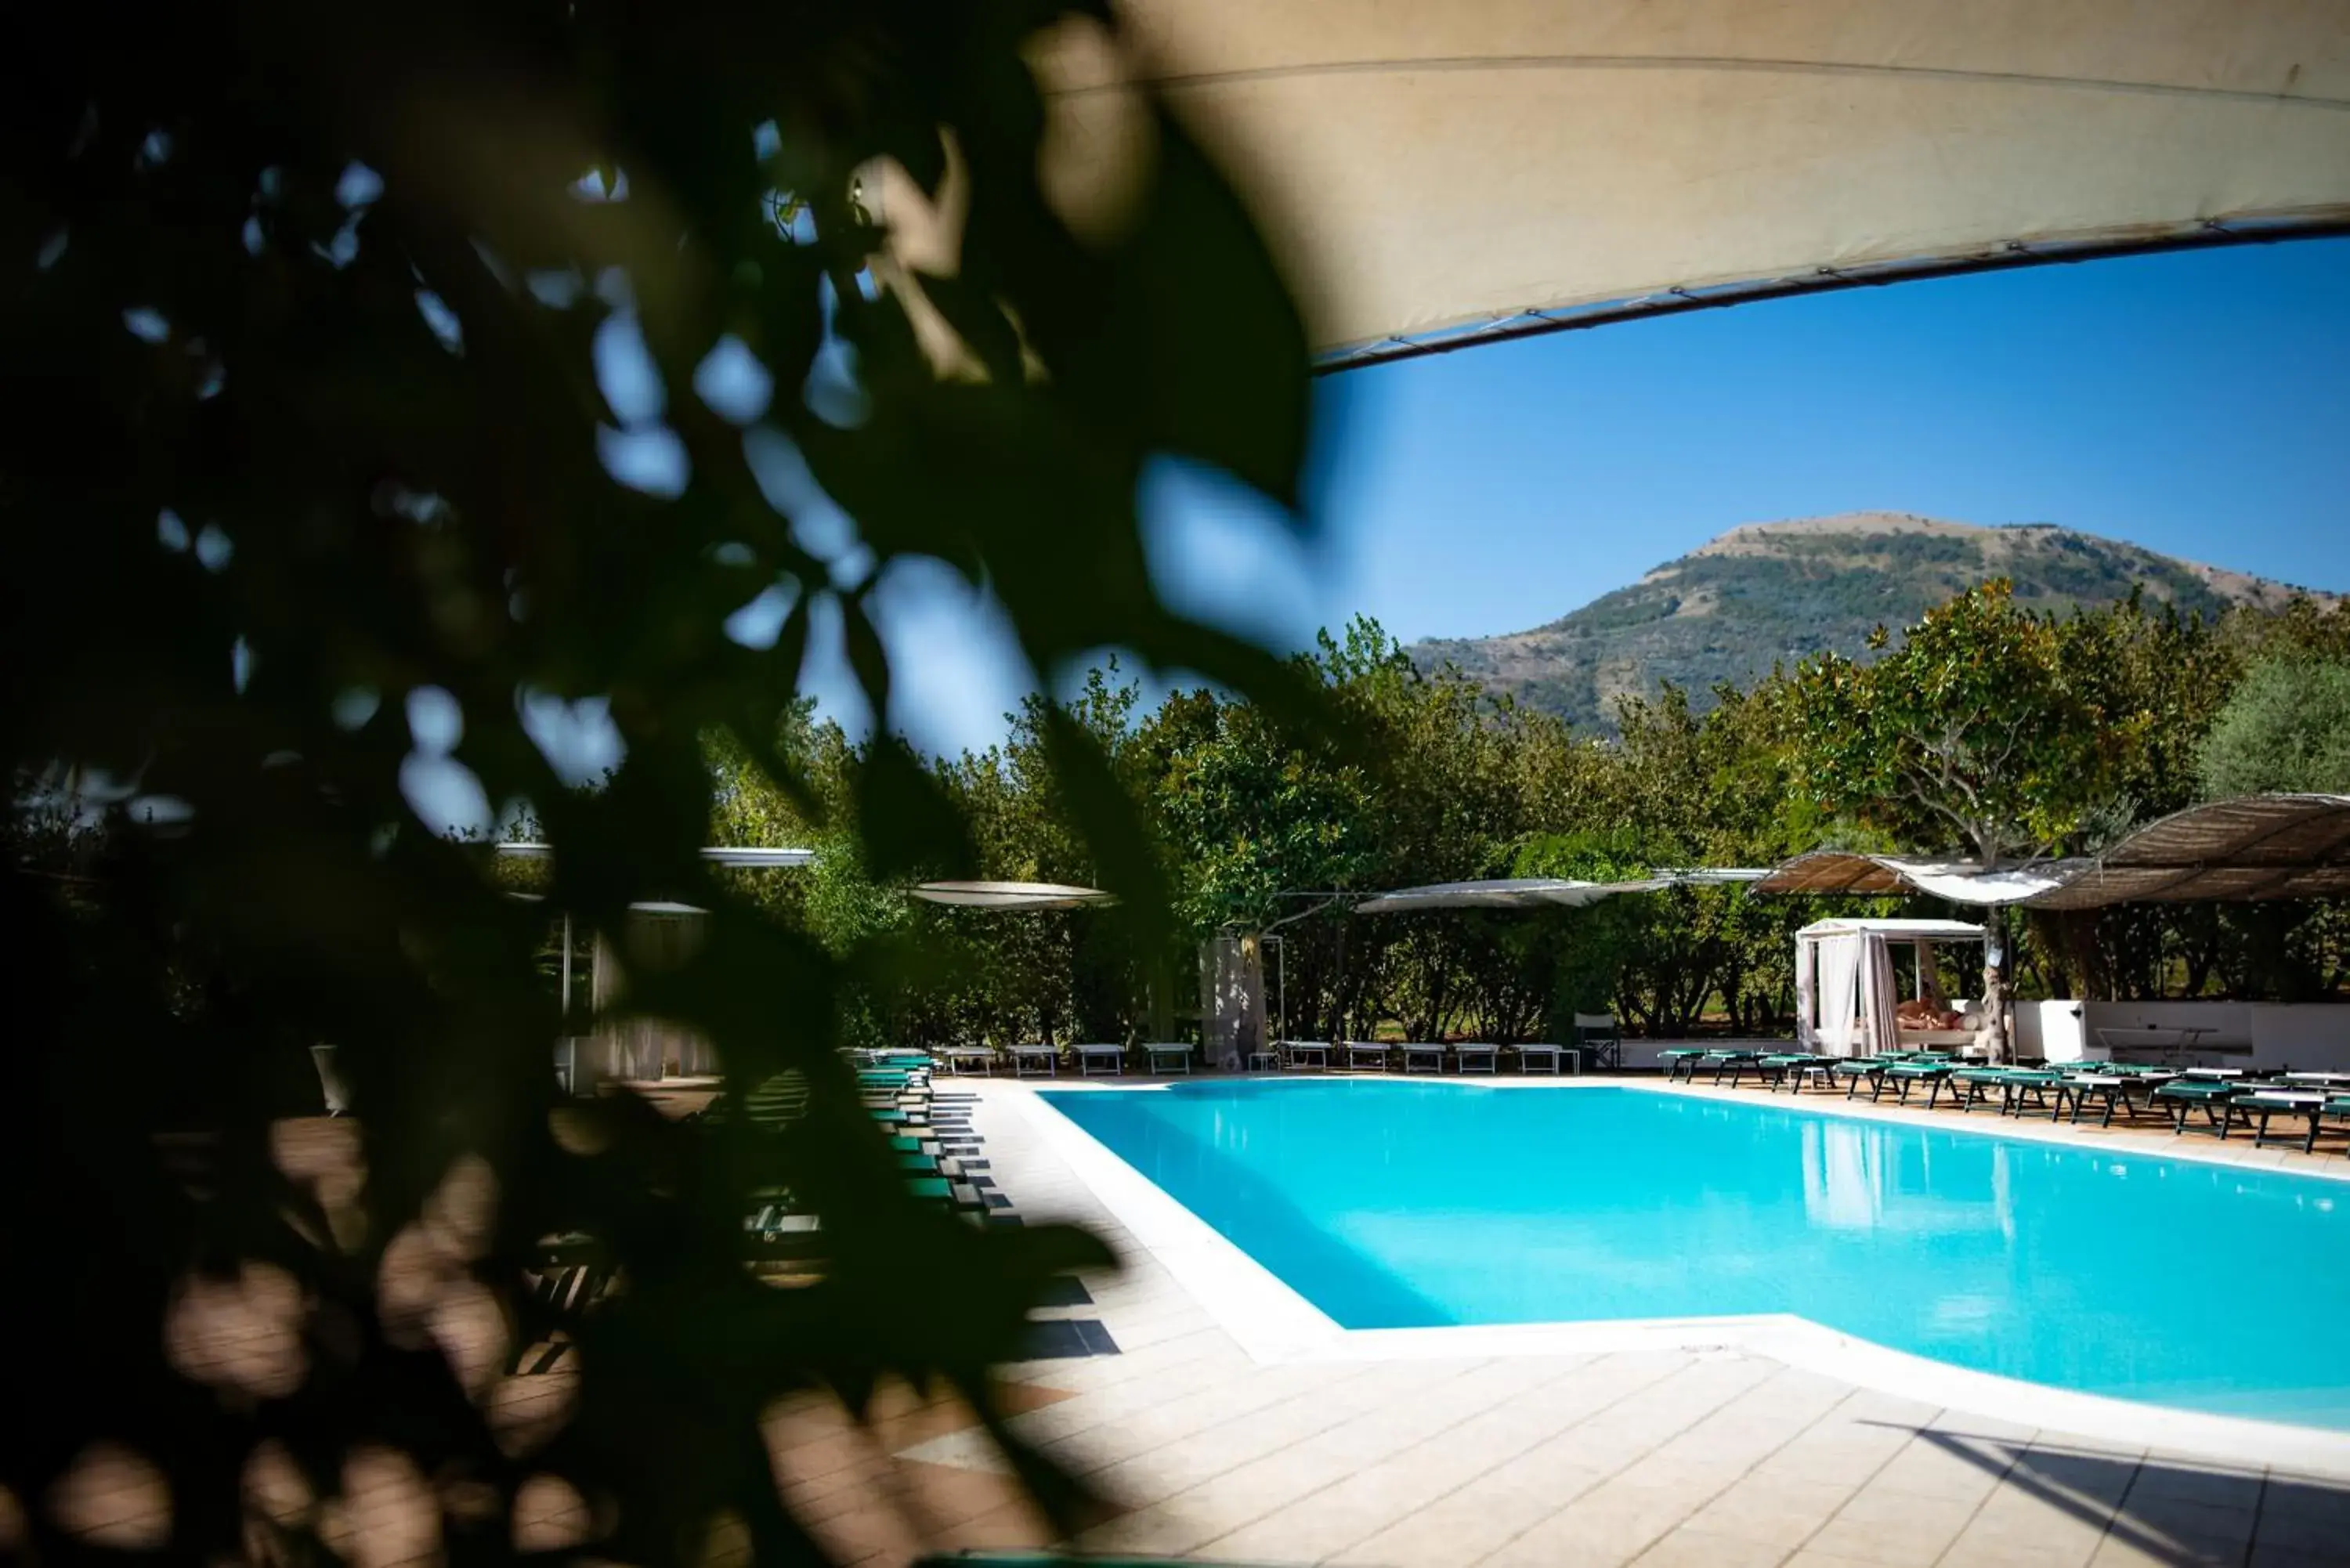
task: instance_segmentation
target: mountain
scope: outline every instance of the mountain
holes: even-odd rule
[[[1617,697],[1649,693],[1665,679],[1685,687],[1701,702],[1721,680],[1743,683],[1823,649],[1858,654],[1875,626],[1899,627],[1963,589],[1999,576],[2013,579],[2018,602],[2052,610],[2107,605],[2141,585],[2148,597],[2213,614],[2233,604],[2280,607],[2303,590],[2270,580],[2183,561],[2129,544],[2043,524],[1990,527],[1893,513],[1856,514],[1745,524],[1556,620],[1531,630],[1476,639],[1422,640],[1409,650],[1424,670],[1451,662],[1490,686],[1588,727],[1612,730]]]

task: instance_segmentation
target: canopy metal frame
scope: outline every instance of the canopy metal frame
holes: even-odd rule
[[[2200,219],[2174,232],[2062,242],[2011,240],[1998,246],[1958,255],[1929,255],[1842,267],[1823,265],[1808,272],[1713,286],[1673,286],[1643,296],[1582,306],[1519,311],[1481,322],[1330,348],[1315,358],[1311,371],[1319,376],[1446,355],[1478,347],[1775,299],[1786,299],[1904,283],[2135,256],[2350,236],[2350,210]]]

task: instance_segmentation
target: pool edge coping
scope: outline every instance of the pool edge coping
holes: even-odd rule
[[[1359,1330],[1345,1328],[1051,1104],[1034,1083],[1006,1085],[1024,1118],[1114,1218],[1256,1363],[1263,1364],[1600,1354],[1637,1350],[1740,1350],[1899,1397],[2041,1430],[2147,1449],[2184,1450],[2291,1471],[2350,1477],[2350,1432],[2208,1413],[2074,1391],[1960,1367],[1858,1338],[1795,1314],[1582,1321],[1498,1325]],[[1679,1087],[1613,1081],[1583,1085],[1679,1095]]]

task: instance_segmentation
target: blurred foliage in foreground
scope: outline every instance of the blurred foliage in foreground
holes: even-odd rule
[[[757,1423],[779,1395],[827,1386],[854,1405],[884,1376],[949,1380],[979,1405],[1041,1276],[1099,1251],[1075,1233],[968,1227],[910,1205],[834,1050],[854,981],[904,955],[818,943],[706,874],[710,744],[843,836],[878,874],[972,858],[950,792],[899,746],[868,748],[827,796],[773,743],[812,634],[836,635],[879,713],[892,673],[867,600],[899,557],[941,558],[992,591],[1039,671],[1111,643],[1280,704],[1296,684],[1261,651],[1170,614],[1150,589],[1133,508],[1141,465],[1161,452],[1211,463],[1291,504],[1307,430],[1305,337],[1283,280],[1231,189],[1156,101],[1126,98],[1140,161],[1123,198],[1072,226],[1043,182],[1057,114],[1033,67],[1048,36],[1114,59],[1124,43],[1103,8],[1041,0],[822,0],[786,6],[783,5],[51,6],[12,16],[5,57],[5,353],[18,396],[0,433],[12,848],[5,898],[5,1428],[0,1470],[43,1561],[72,1559],[44,1500],[102,1441],[163,1475],[174,1560],[319,1552],[317,1508],[258,1537],[241,1490],[264,1455],[327,1501],[356,1453],[389,1454],[435,1499],[452,1562],[509,1556],[516,1488],[555,1475],[588,1500],[601,1559],[691,1562],[722,1516],[764,1562],[805,1561],[816,1549],[779,1502]],[[560,1021],[533,964],[552,912],[608,931],[644,898],[687,899],[714,910],[707,940],[679,971],[634,976],[638,1003],[704,1030],[738,1081],[797,1068],[814,1101],[795,1136],[676,1126],[622,1098],[555,1137],[549,1052]],[[452,1365],[441,1320],[385,1294],[391,1250],[424,1237],[462,1299],[526,1335],[546,1326],[516,1282],[551,1233],[578,1234],[628,1286],[580,1330],[585,1382],[554,1435],[494,1430],[483,1398],[498,1368]],[[1155,867],[1093,732],[1049,709],[1035,723],[1066,817],[1146,937],[1164,927]],[[557,850],[544,907],[506,898],[479,855],[437,836],[403,792],[430,783],[533,810]],[[290,1175],[272,1120],[317,1105],[307,1049],[334,1042],[356,1098],[360,1185],[336,1190]],[[760,1289],[743,1268],[744,1194],[782,1184],[823,1215],[827,1268],[808,1289]],[[166,1327],[227,1291],[265,1317],[272,1356],[192,1367]],[[605,788],[576,791],[534,741],[584,705],[608,710],[627,753]],[[946,216],[920,272],[883,250],[890,209]],[[729,618],[762,595],[789,609],[771,647],[730,639]],[[852,539],[801,525],[829,503],[856,520]],[[1045,1465],[1016,1456],[1048,1503],[1068,1498]],[[624,399],[607,372],[619,358],[650,367]]]

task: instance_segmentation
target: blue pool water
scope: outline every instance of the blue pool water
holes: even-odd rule
[[[1050,1094],[1051,1104],[1345,1327],[1367,1328],[1790,1313],[1890,1347],[2017,1379],[2218,1413],[2350,1429],[2350,1184],[1915,1125],[1863,1122],[1764,1101],[1723,1101],[1614,1087],[1547,1092],[1450,1084],[1328,1080],[1188,1085],[1163,1089]]]

